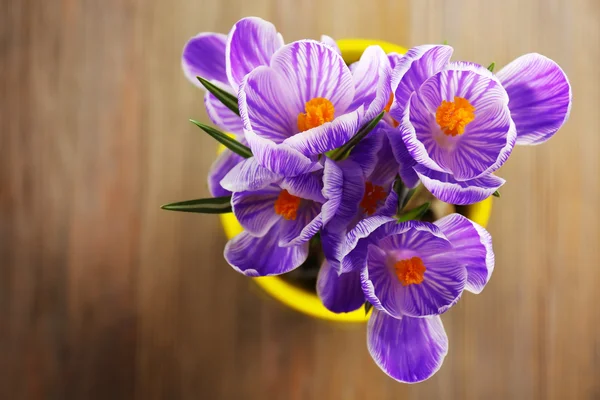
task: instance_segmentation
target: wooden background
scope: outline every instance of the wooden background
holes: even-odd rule
[[[411,1],[389,0],[255,0],[0,0],[0,399],[144,399],[600,399],[600,163],[600,2],[596,0]],[[378,370],[366,351],[364,326],[339,326],[313,320],[285,308],[263,295],[251,281],[233,272],[221,258],[225,240],[216,217],[171,213],[158,210],[161,203],[208,195],[204,177],[214,157],[215,144],[186,121],[191,117],[206,120],[200,91],[186,82],[180,69],[180,52],[186,40],[200,31],[227,31],[238,18],[253,14],[273,21],[288,41],[325,33],[335,37],[378,38],[407,45],[447,41],[456,48],[455,58],[502,65],[525,52],[537,51],[557,60],[571,77],[575,102],[569,123],[545,146],[517,149],[500,173],[507,181],[489,227],[494,237],[497,262],[493,278],[481,296],[468,295],[443,318],[450,338],[450,352],[441,371],[426,383],[411,386],[396,383]]]

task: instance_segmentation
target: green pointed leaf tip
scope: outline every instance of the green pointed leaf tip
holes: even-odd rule
[[[219,100],[223,104],[237,115],[240,115],[237,98],[230,93],[222,89],[210,82],[203,78],[198,76],[197,78],[205,88]]]
[[[227,134],[216,129],[192,119],[190,121],[212,137],[230,150],[239,155],[245,158],[249,158],[253,156],[251,149],[244,145],[239,142]]]
[[[444,40],[443,43],[443,45],[448,45],[448,41],[446,40]]]
[[[493,62],[486,68],[491,72],[493,72],[495,67],[495,63]]]
[[[430,206],[430,202],[427,202],[418,207],[404,213],[398,217],[398,222],[405,222],[411,220],[418,220],[423,217],[424,214],[426,213]]]
[[[373,305],[369,302],[365,302],[364,305],[365,312],[365,316],[368,315],[369,311],[373,308]]]
[[[494,197],[499,197],[497,198],[501,197],[501,195],[499,191],[497,189],[493,194]]]
[[[357,144],[372,131],[379,122],[383,117],[386,111],[383,111],[379,114],[368,123],[364,125],[359,130],[348,142],[339,148],[335,150],[330,158],[336,161],[340,160]]]
[[[172,203],[161,206],[161,209],[172,211],[189,212],[197,213],[216,214],[228,213],[232,211],[231,204],[231,196],[222,196],[224,197],[205,198]]]

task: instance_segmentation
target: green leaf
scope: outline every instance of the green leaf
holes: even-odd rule
[[[501,196],[500,192],[497,190],[492,194],[495,198],[496,197],[500,198]]]
[[[214,128],[204,124],[190,118],[190,122],[191,122],[200,128],[216,140],[235,153],[245,158],[249,158],[253,156],[251,149],[234,139],[225,133],[218,130]]]
[[[197,78],[205,88],[217,98],[223,104],[237,115],[240,115],[239,109],[238,102],[236,97],[230,93],[222,89],[203,78],[198,76]]]
[[[224,196],[222,197],[208,198],[184,201],[180,202],[172,203],[161,206],[161,209],[175,211],[211,214],[220,214],[232,212],[231,203],[231,196]]]
[[[442,44],[444,45],[448,45],[448,41],[446,40],[444,40]]]
[[[371,132],[383,117],[386,111],[382,111],[382,112],[369,122],[362,127],[349,141],[339,148],[333,151],[330,158],[335,161],[343,159],[352,148]]]
[[[491,72],[493,72],[495,67],[495,63],[493,62],[486,68]]]
[[[365,316],[368,315],[369,311],[373,308],[373,305],[369,302],[368,301],[364,303],[365,315]]]
[[[418,207],[404,213],[398,217],[398,222],[403,222],[411,220],[418,220],[423,217],[424,214],[426,213],[430,206],[430,202],[427,202]]]

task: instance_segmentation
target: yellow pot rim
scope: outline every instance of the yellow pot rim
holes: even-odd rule
[[[325,308],[316,294],[296,286],[277,276],[254,278],[252,279],[268,294],[285,305],[309,316],[332,321],[357,323],[366,322],[368,318],[362,308],[353,312],[336,314]],[[400,46],[383,41],[363,39],[340,39],[337,43],[346,62],[350,63],[358,60],[366,48],[371,45],[380,45],[387,54],[393,52],[404,54],[407,50]],[[475,222],[485,227],[491,214],[492,197],[467,207],[466,216]],[[226,237],[230,239],[242,232],[242,228],[233,214],[220,214]]]

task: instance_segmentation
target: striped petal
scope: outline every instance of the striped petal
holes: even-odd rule
[[[235,24],[227,37],[225,58],[226,62],[226,72],[230,86],[236,91],[241,84],[245,76],[258,66],[268,66],[274,53],[284,45],[283,37],[277,31],[274,25],[260,18],[254,17],[249,17],[242,19]]]
[[[378,310],[374,310],[373,314],[369,320],[367,328],[367,343],[368,349],[374,361],[384,372],[397,381],[408,383],[415,383],[423,381],[429,378],[439,370],[448,351],[448,339],[439,316],[419,318],[404,317],[398,320]]]
[[[380,47],[376,45],[367,47],[353,69],[352,74],[356,91],[350,109],[356,109],[362,105],[365,109],[365,114],[364,118],[367,122],[372,119],[384,109],[390,98],[391,92],[391,75],[392,71],[388,57]]]
[[[237,271],[247,276],[253,277],[275,275],[279,275],[293,270],[300,266],[306,259],[308,255],[308,244],[290,247],[282,247],[278,246],[278,228],[276,224],[267,234],[261,237],[255,237],[246,232],[241,233],[229,241],[225,247],[224,254],[226,261]]]
[[[508,93],[511,115],[516,125],[517,133],[517,144],[526,145],[533,145],[543,143],[556,133],[569,117],[572,101],[572,90],[566,74],[555,62],[539,54],[534,53],[521,56],[499,71],[497,76]]]
[[[259,164],[255,157],[251,157],[242,161],[234,166],[220,182],[222,187],[232,192],[251,191],[262,189],[281,180],[281,176],[274,173]]]
[[[452,175],[431,170],[417,164],[414,168],[424,186],[437,198],[447,203],[458,205],[466,205],[473,204],[486,199],[502,186],[507,181],[492,174],[471,180],[465,181],[457,181]]]
[[[344,313],[353,311],[358,309],[363,305],[365,301],[360,282],[360,271],[357,271],[339,275],[335,269],[331,267],[326,260],[320,269],[317,281],[317,293],[324,306],[331,311],[337,313]]]
[[[435,222],[451,243],[454,249],[457,261],[466,265],[467,273],[467,280],[465,289],[475,293],[480,293],[490,278],[494,268],[494,253],[492,247],[492,239],[490,234],[482,227],[459,214],[451,214]]]
[[[243,126],[241,118],[226,106],[211,93],[207,91],[204,97],[204,102],[207,113],[212,122],[222,130],[235,135],[239,137],[243,136]],[[223,84],[223,89],[231,89],[227,86],[225,88]]]
[[[331,37],[326,35],[322,35],[320,41],[328,46],[339,54],[341,55],[341,51],[338,46],[336,41]]]
[[[323,227],[322,216],[320,213],[321,205],[322,204],[310,201],[306,201],[301,206],[297,213],[296,219],[292,220],[285,220],[280,221],[279,246],[296,246],[307,242]]]
[[[403,139],[403,132],[404,129],[401,125],[398,129],[389,127],[386,131],[394,157],[399,165],[399,170],[398,172],[405,186],[409,188],[415,188],[419,182],[419,178],[414,169],[413,168],[416,164],[416,162],[408,151]]]
[[[225,52],[227,36],[223,34],[215,33],[205,32],[199,34],[188,41],[183,49],[182,60],[182,68],[186,77],[195,85],[199,87],[204,88],[198,80],[197,75],[207,80],[227,84],[227,78],[225,64]]]

